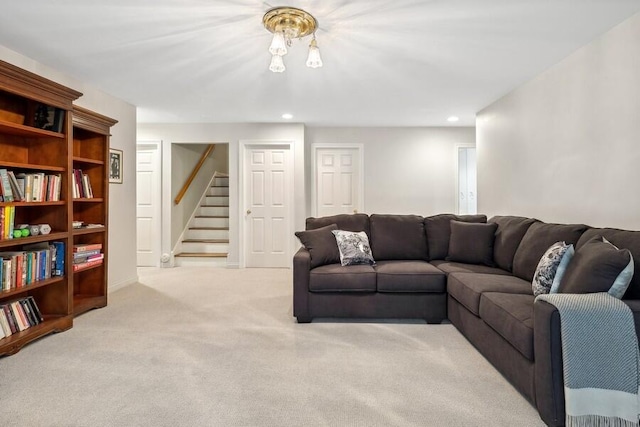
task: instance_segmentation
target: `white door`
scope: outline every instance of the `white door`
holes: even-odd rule
[[[458,147],[458,213],[462,215],[465,214],[477,214],[477,179],[476,150],[474,147]]]
[[[136,199],[137,207],[137,266],[159,266],[160,262],[161,242],[161,179],[161,161],[160,142],[156,143],[145,143],[137,145],[137,195]]]
[[[334,147],[316,147],[315,152],[315,210],[318,217],[347,213],[356,213],[363,211],[361,149],[357,147],[338,148]]]
[[[248,145],[245,151],[244,168],[244,205],[245,267],[289,267],[291,263],[290,247],[293,237],[291,212],[292,196],[292,167],[291,150],[289,145]]]

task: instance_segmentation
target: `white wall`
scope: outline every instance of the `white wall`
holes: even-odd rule
[[[216,144],[213,152],[209,155],[179,204],[173,203],[176,197],[189,177],[194,168],[198,163],[204,151],[208,148],[208,144],[172,144],[171,198],[172,214],[171,248],[174,248],[193,213],[197,207],[204,192],[207,188],[215,171],[228,172],[228,144]]]
[[[534,79],[481,111],[477,116],[479,211],[489,214],[511,214],[535,217],[548,222],[573,222],[640,230],[640,14],[636,14]]]
[[[123,150],[123,184],[109,184],[110,205],[109,210],[109,287],[112,288],[137,281],[135,237],[136,233],[135,205],[136,189],[135,159],[136,155],[136,107],[109,95],[71,77],[61,73],[4,47],[0,46],[0,59],[81,92],[85,94],[74,103],[77,105],[118,120],[117,124],[111,128],[111,147]]]
[[[456,144],[475,144],[475,128],[465,127],[383,128],[353,128],[307,127],[305,132],[307,155],[307,185],[309,197],[306,211],[311,212],[310,187],[312,168],[310,163],[312,143],[360,143],[364,145],[364,172],[365,184],[364,205],[366,213],[416,214],[426,216],[441,213],[453,213],[456,207],[456,183],[457,179],[456,160]]]
[[[238,210],[241,203],[238,199],[239,191],[239,146],[241,141],[270,141],[293,142],[294,146],[294,228],[303,229],[306,216],[305,204],[304,147],[304,126],[299,124],[161,124],[139,123],[138,128],[138,139],[143,140],[163,140],[163,153],[171,153],[171,144],[183,142],[196,143],[206,143],[227,142],[229,151],[230,233],[229,254],[227,260],[229,266],[236,267],[241,264],[241,255],[239,249],[240,227],[239,219],[244,218]],[[162,248],[163,253],[170,253],[171,249],[170,243],[171,217],[170,209],[163,203],[163,225]],[[163,182],[171,182],[170,172],[172,168],[170,156],[163,155]],[[163,190],[163,200],[171,196]]]

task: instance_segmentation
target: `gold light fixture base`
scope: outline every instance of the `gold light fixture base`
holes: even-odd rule
[[[317,28],[317,21],[311,14],[301,9],[290,7],[276,7],[267,11],[263,17],[263,23],[266,29],[272,33],[284,31],[292,38],[301,38],[314,33]]]

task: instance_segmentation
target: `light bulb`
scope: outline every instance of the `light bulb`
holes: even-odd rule
[[[309,46],[308,58],[306,63],[307,67],[314,68],[318,68],[323,66],[322,60],[320,54],[315,37],[314,37],[311,42]]]
[[[286,68],[284,64],[282,56],[281,56],[274,54],[272,57],[271,62],[269,68],[272,72],[279,73],[280,73],[284,72]]]
[[[274,34],[271,44],[269,48],[269,52],[273,55],[283,56],[283,55],[287,54],[287,49],[285,40],[283,32],[277,31]]]

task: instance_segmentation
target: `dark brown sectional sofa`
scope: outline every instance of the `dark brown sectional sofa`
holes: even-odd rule
[[[564,425],[564,400],[559,313],[555,307],[534,297],[531,282],[538,262],[548,247],[559,240],[573,244],[577,250],[594,236],[602,236],[618,247],[629,249],[636,265],[640,265],[640,232],[590,227],[578,224],[551,224],[525,217],[497,216],[488,220],[484,215],[460,216],[445,214],[425,218],[413,215],[374,215],[357,214],[307,219],[306,230],[322,234],[327,225],[336,224],[338,229],[367,232],[376,265],[343,266],[326,247],[333,236],[324,234],[325,242],[300,249],[294,256],[294,315],[301,324],[316,318],[362,318],[423,319],[430,323],[439,323],[447,319],[537,408],[543,421],[552,426]],[[636,321],[636,331],[640,330],[640,274],[635,274],[623,300],[633,310]],[[484,236],[466,232],[464,226],[471,223],[487,223],[482,227]],[[486,248],[486,235],[492,233],[491,248]]]

